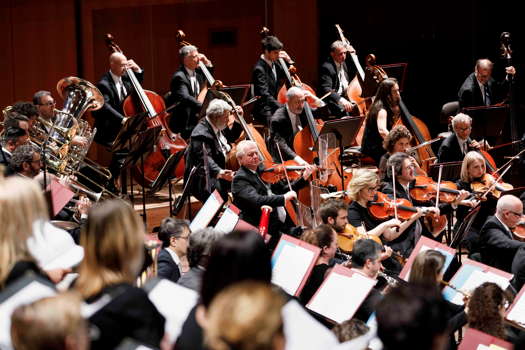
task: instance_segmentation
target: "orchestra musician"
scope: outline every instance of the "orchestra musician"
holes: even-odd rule
[[[460,107],[486,106],[495,104],[503,99],[508,82],[506,79],[501,82],[496,82],[494,78],[492,78],[493,64],[489,59],[483,58],[476,61],[474,72],[469,75],[465,80],[459,90],[458,95]],[[514,76],[516,72],[515,68],[512,65],[504,68],[507,75]]]
[[[10,168],[18,175],[23,177],[32,178],[36,177],[40,172],[41,168],[42,160],[40,153],[30,144],[24,144],[19,147],[13,152],[12,157],[10,161]]]
[[[3,131],[0,142],[1,147],[0,150],[0,165],[3,165],[4,169],[4,176],[12,175],[13,171],[10,167],[10,163],[12,156],[13,152],[20,146],[27,143],[28,139],[28,135],[26,131],[18,127],[10,127]]]
[[[39,115],[39,112],[37,108],[33,103],[24,101],[19,101],[12,105],[12,107],[11,111],[19,114],[28,118],[28,128],[31,129],[36,122]]]
[[[192,131],[188,147],[186,151],[184,179],[185,183],[189,180],[189,175],[193,166],[197,169],[191,181],[190,191],[193,196],[202,202],[204,202],[214,190],[218,190],[222,197],[227,200],[233,176],[233,171],[225,168],[226,164],[226,157],[232,148],[231,144],[240,136],[242,129],[239,123],[233,122],[232,107],[225,101],[219,99],[215,99],[210,102],[206,111],[206,117],[202,119]],[[242,114],[243,112],[241,108],[237,106],[237,112]],[[204,153],[208,153],[206,159]]]
[[[380,83],[374,100],[369,110],[366,121],[366,126],[363,138],[361,152],[373,158],[378,165],[381,157],[385,152],[383,146],[383,141],[398,118],[400,114],[399,108],[400,96],[398,84],[396,78],[387,78]]]
[[[36,92],[33,96],[33,103],[36,107],[38,111],[38,116],[44,120],[52,124],[54,122],[56,102],[49,91],[41,90]],[[51,130],[47,125],[42,124],[42,128],[49,134]]]
[[[306,168],[302,176],[291,183],[292,191],[288,187],[286,181],[281,181],[277,183],[269,185],[262,180],[260,175],[263,169],[258,153],[256,143],[248,140],[243,140],[237,146],[237,159],[241,166],[233,178],[232,185],[233,202],[238,208],[242,208],[240,218],[255,226],[259,224],[261,213],[261,206],[266,205],[270,206],[274,209],[270,215],[268,231],[272,236],[272,240],[277,243],[279,232],[288,233],[294,226],[284,207],[286,202],[297,198],[296,191],[307,185],[307,180],[313,170]]]
[[[254,103],[253,115],[255,119],[264,125],[268,127],[272,115],[281,105],[277,100],[277,96],[280,89],[284,83],[286,76],[281,65],[277,62],[281,57],[287,64],[291,64],[291,60],[286,51],[282,50],[284,45],[276,36],[266,36],[261,42],[263,52],[254,67],[252,73],[252,83],[254,87],[254,95],[261,97]]]
[[[170,90],[171,94],[170,99],[172,102],[177,104],[173,111],[169,123],[170,129],[176,133],[180,133],[184,139],[188,139],[199,120],[199,116],[202,106],[202,102],[197,99],[201,90],[203,89],[206,83],[206,78],[203,72],[199,66],[200,61],[211,71],[213,71],[213,66],[211,61],[203,54],[198,52],[198,48],[192,45],[187,45],[180,48],[179,53],[180,59],[182,63],[178,70],[173,75],[170,85]]]
[[[343,42],[338,40],[332,43],[330,47],[330,56],[322,65],[320,69],[319,88],[319,92],[321,96],[330,93],[325,100],[328,106],[330,112],[332,116],[341,117],[347,115],[355,108],[356,104],[346,95],[348,87],[355,74],[355,70],[350,72],[346,61],[347,53],[355,53],[355,49],[351,46],[347,46]]]
[[[480,232],[481,260],[485,264],[511,273],[512,262],[516,253],[520,248],[525,246],[525,242],[514,239],[512,231],[521,219],[523,214],[523,205],[521,201],[518,197],[511,195],[505,195],[500,197],[497,203],[495,215],[488,217]]]
[[[444,139],[438,151],[438,162],[445,162],[462,161],[465,155],[470,151],[480,149],[481,145],[477,141],[469,139],[472,129],[472,118],[466,114],[460,113],[452,118],[452,125],[453,133]]]

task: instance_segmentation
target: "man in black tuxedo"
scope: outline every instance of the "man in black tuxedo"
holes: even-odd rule
[[[322,65],[320,69],[319,88],[319,94],[323,96],[330,93],[325,99],[331,114],[338,117],[349,115],[355,109],[356,105],[346,94],[346,89],[355,75],[355,70],[350,71],[346,62],[347,52],[355,53],[353,46],[347,46],[341,41],[335,41],[330,48],[330,57]]]
[[[240,135],[242,128],[238,122],[232,122],[232,107],[224,101],[219,99],[215,99],[210,102],[206,111],[206,117],[201,120],[194,129],[189,140],[189,144],[185,154],[185,168],[184,179],[185,183],[189,180],[189,176],[192,168],[196,166],[196,171],[192,179],[190,190],[192,195],[202,202],[206,201],[210,194],[216,189],[226,201],[231,186],[230,183],[233,177],[233,171],[226,169],[226,161],[228,153],[231,151],[231,145]],[[242,113],[242,109],[238,107],[238,113]]]
[[[197,47],[190,45],[180,48],[179,53],[182,64],[179,69],[173,76],[170,85],[171,96],[168,104],[177,103],[177,105],[172,112],[172,116],[169,122],[170,128],[173,132],[180,133],[184,139],[188,139],[199,120],[199,116],[202,106],[202,102],[197,99],[200,93],[207,83],[206,78],[198,63],[202,62],[212,74],[213,66],[211,61],[203,54],[199,53]]]
[[[236,155],[241,167],[235,174],[232,184],[233,203],[241,210],[240,218],[255,226],[259,225],[261,213],[261,206],[267,205],[273,208],[270,217],[268,230],[274,239],[278,239],[277,232],[283,232],[287,233],[294,225],[284,209],[285,202],[297,198],[296,191],[308,184],[306,180],[312,173],[310,168],[305,169],[303,176],[299,179],[291,183],[292,190],[289,189],[287,183],[283,181],[270,185],[264,182],[260,176],[262,169],[261,161],[257,149],[257,145],[252,141],[246,140],[240,142],[237,146],[237,151]]]
[[[283,70],[282,66],[277,62],[281,57],[287,64],[291,64],[291,60],[287,53],[282,49],[283,45],[276,36],[268,36],[261,40],[263,53],[255,65],[252,72],[252,83],[254,87],[254,95],[261,97],[254,103],[253,115],[255,119],[264,125],[268,127],[272,115],[281,105],[277,100],[277,96],[279,91],[286,79],[286,74]]]
[[[462,161],[465,155],[470,151],[480,149],[480,145],[477,141],[469,139],[472,129],[472,118],[465,114],[459,112],[452,120],[452,127],[454,132],[446,138],[445,138],[440,146],[438,153],[438,162],[447,162]]]
[[[525,243],[514,239],[511,230],[513,230],[521,219],[523,211],[523,205],[520,199],[512,195],[504,195],[498,201],[495,215],[489,217],[480,231],[481,251],[481,259],[483,263],[489,265],[507,272],[511,272],[513,260],[519,248],[525,247]]]
[[[476,63],[474,72],[467,77],[460,88],[458,95],[460,105],[462,108],[478,106],[486,106],[498,103],[503,99],[504,94],[508,81],[496,82],[492,77],[493,63],[487,59],[478,59]],[[505,69],[507,75],[513,76],[516,72],[514,66],[508,66]]]
[[[27,143],[29,138],[27,131],[19,127],[12,126],[3,131],[0,143],[1,146],[0,151],[0,171],[3,170],[3,175],[6,176],[12,175],[14,171],[10,165],[11,158],[13,153],[19,146]]]

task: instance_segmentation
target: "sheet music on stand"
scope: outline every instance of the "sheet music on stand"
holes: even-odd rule
[[[228,204],[214,228],[218,231],[224,234],[230,233],[235,230],[236,227],[239,220],[239,216],[240,210],[236,206],[232,204]]]
[[[440,166],[443,166],[441,181],[457,181],[460,177],[462,162],[458,161],[459,162],[451,162],[435,163],[430,165],[429,171],[429,175],[433,180],[437,182],[439,170]]]
[[[467,328],[463,336],[463,339],[458,348],[458,350],[491,350],[508,349],[512,349],[515,347],[510,343],[501,339],[480,331],[476,329],[471,328]]]
[[[360,273],[342,266],[337,264],[328,275],[312,298],[305,307],[311,310],[322,315],[327,318],[339,323],[352,318],[377,281],[366,276]]]
[[[293,237],[283,234],[272,256],[271,262],[272,268],[272,283],[281,287],[284,291],[293,296],[298,296],[307,280],[321,252],[320,248]]]
[[[198,230],[206,228],[221,207],[223,205],[224,201],[216,189],[208,198],[197,214],[193,220],[190,225],[190,231],[194,232]]]
[[[523,297],[525,290],[525,285],[517,295],[514,299],[514,301],[507,311],[506,310],[505,318],[513,324],[520,328],[520,329],[525,330],[525,300]]]
[[[250,88],[250,84],[241,84],[237,85],[232,85],[219,88],[218,90],[227,93],[238,106],[242,105],[246,99]],[[199,114],[199,118],[203,118],[206,114],[206,110],[208,106],[210,101],[216,98],[221,98],[214,94],[214,89],[209,89],[206,95],[202,105],[201,110]]]
[[[465,259],[461,267],[452,278],[449,283],[458,289],[466,293],[472,293],[473,290],[485,282],[492,282],[498,284],[504,291],[508,288],[513,275],[470,259]],[[465,297],[459,292],[447,286],[443,290],[443,294],[445,299],[459,305],[464,305],[463,299]]]
[[[451,248],[444,244],[438,242],[429,238],[422,236],[419,240],[406,263],[404,265],[399,277],[406,281],[409,280],[411,268],[417,256],[421,252],[432,249],[440,252],[446,257],[445,262],[443,269],[443,273],[447,270],[451,263],[456,253],[455,249]]]

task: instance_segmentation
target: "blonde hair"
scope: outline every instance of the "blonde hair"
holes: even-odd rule
[[[95,295],[108,285],[125,282],[132,283],[137,276],[142,263],[145,231],[143,223],[132,207],[120,200],[110,200],[95,206],[90,210],[87,224],[81,235],[80,243],[84,247],[85,255],[79,269],[79,277],[76,284],[76,288],[84,298]]]
[[[473,180],[472,179],[469,174],[468,169],[475,161],[479,161],[481,162],[483,167],[485,168],[485,160],[481,154],[475,151],[469,151],[465,156],[462,163],[460,177],[461,181],[469,183]]]
[[[281,314],[281,310],[285,302],[283,296],[272,290],[270,285],[261,282],[249,281],[244,281],[231,286],[222,291],[215,297],[208,310],[205,331],[205,341],[211,350],[273,350],[277,336],[283,337],[283,322]]]
[[[22,260],[33,260],[28,250],[26,243],[27,239],[32,235],[33,223],[38,220],[48,220],[47,208],[42,191],[36,182],[32,180],[19,177],[11,177],[4,180],[0,181],[0,222],[2,225],[2,230],[0,230],[0,284],[2,286],[7,276],[16,262]]]
[[[359,192],[366,187],[371,186],[377,186],[379,183],[379,178],[377,174],[373,171],[368,169],[359,169],[353,173],[352,178],[349,183],[347,189],[349,197],[353,200],[359,200]]]
[[[67,349],[66,342],[66,338],[74,338],[78,349],[87,348],[88,337],[87,330],[87,323],[83,318],[81,314],[81,301],[79,296],[74,293],[70,292],[38,300],[30,304],[20,306],[12,313],[11,334],[12,342],[15,349],[19,350],[52,349]],[[83,343],[84,347],[79,346]]]

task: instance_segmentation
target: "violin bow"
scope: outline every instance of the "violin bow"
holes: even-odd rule
[[[398,220],[397,204],[396,191],[396,186],[395,181],[396,183],[395,176],[395,167],[393,164],[391,168],[392,174],[393,191],[394,209],[395,219]]]
[[[436,201],[435,208],[438,209],[439,204],[440,186],[440,185],[442,174],[443,165],[442,164],[439,166],[438,179],[437,186],[436,197]]]
[[[299,223],[299,226],[303,226],[303,219],[301,211],[299,207],[299,205],[296,205],[297,222]],[[291,183],[288,175],[286,169],[284,169],[285,178],[286,178],[289,190],[292,191]],[[277,148],[281,162],[282,163],[284,167],[284,162],[282,154],[280,147],[278,143],[276,143],[277,147]],[[292,202],[293,204],[293,199]]]

